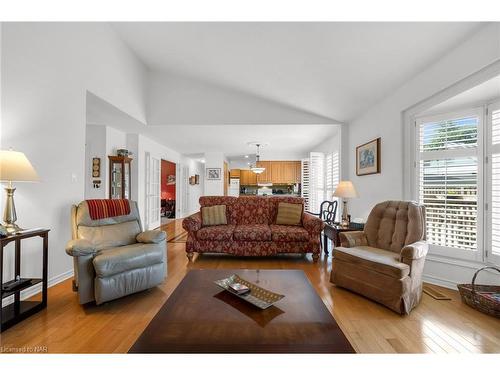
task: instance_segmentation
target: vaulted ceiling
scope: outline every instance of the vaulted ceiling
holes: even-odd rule
[[[352,120],[431,64],[478,29],[482,24],[465,22],[409,23],[338,23],[172,23],[164,22],[152,23],[112,23],[114,29],[151,71],[173,76],[184,76],[218,88],[226,88],[230,92],[239,93],[303,113],[317,116],[317,123],[342,122]],[[172,109],[155,119],[155,125],[178,123],[178,118],[168,118],[169,113],[177,113]],[[187,96],[193,111],[197,111],[197,105],[191,97]],[[201,119],[195,118],[196,124],[203,120],[203,112],[199,112]],[[175,101],[176,90],[167,96]],[[176,102],[174,109],[183,107]],[[197,102],[203,102],[203,98],[197,97]]]

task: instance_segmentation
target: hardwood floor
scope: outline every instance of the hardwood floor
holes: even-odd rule
[[[408,316],[401,317],[384,307],[355,294],[333,286],[329,281],[331,258],[322,255],[318,264],[313,264],[311,257],[283,256],[272,258],[249,258],[209,255],[195,257],[195,262],[189,264],[185,255],[183,240],[185,236],[179,219],[164,226],[168,236],[168,279],[159,287],[101,305],[80,306],[68,280],[49,289],[49,304],[47,309],[1,334],[0,339],[0,352],[12,349],[41,347],[52,353],[124,353],[129,349],[181,280],[189,269],[216,268],[302,269],[358,353],[500,353],[500,320],[480,313],[461,303],[458,292],[438,287],[432,287],[452,300],[436,300],[425,294],[419,306]]]

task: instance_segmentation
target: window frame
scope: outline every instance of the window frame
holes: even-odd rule
[[[492,248],[492,221],[491,217],[492,213],[492,175],[491,170],[493,161],[492,159],[493,149],[496,148],[500,153],[500,144],[494,145],[490,136],[492,133],[492,112],[500,109],[500,99],[498,99],[485,104],[486,109],[485,118],[486,116],[485,143],[485,152],[486,158],[485,167],[485,179],[486,183],[485,192],[485,215],[485,250],[484,259],[489,263],[500,265],[500,254],[493,253]]]
[[[420,160],[439,159],[439,155],[447,155],[447,158],[476,156],[477,160],[477,190],[478,194],[477,201],[477,233],[476,237],[477,241],[477,246],[476,250],[469,250],[444,246],[429,244],[429,254],[442,256],[457,259],[476,261],[484,261],[485,239],[485,231],[484,227],[485,215],[485,179],[484,170],[485,152],[484,148],[485,126],[485,106],[479,107],[471,107],[463,110],[453,111],[433,115],[414,117],[414,124],[413,140],[414,150],[414,166],[413,179],[414,179],[412,195],[414,200],[419,202]],[[421,158],[420,145],[420,126],[426,123],[463,118],[466,117],[478,117],[477,143],[477,147],[468,149],[456,150],[429,151],[425,153],[429,157]]]

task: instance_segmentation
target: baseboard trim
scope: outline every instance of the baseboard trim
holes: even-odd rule
[[[457,290],[458,290],[457,286],[457,282],[450,280],[434,276],[424,274],[422,277],[422,280],[427,283],[443,287],[448,289]]]
[[[74,276],[74,270],[72,269],[53,277],[48,280],[48,288],[56,285]],[[38,284],[21,292],[21,299],[23,300],[31,297],[39,293],[41,293],[42,289],[42,284]],[[8,297],[10,298],[5,298],[2,302],[2,307],[8,305],[14,301],[14,296]]]

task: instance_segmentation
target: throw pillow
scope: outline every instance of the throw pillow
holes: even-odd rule
[[[277,225],[294,225],[298,226],[301,225],[302,213],[303,209],[303,205],[299,203],[288,203],[280,202],[278,205],[278,210],[276,222]]]
[[[214,206],[206,207],[202,207],[201,210],[202,222],[202,226],[206,226],[225,225],[227,224],[226,211],[226,205],[216,205]]]

